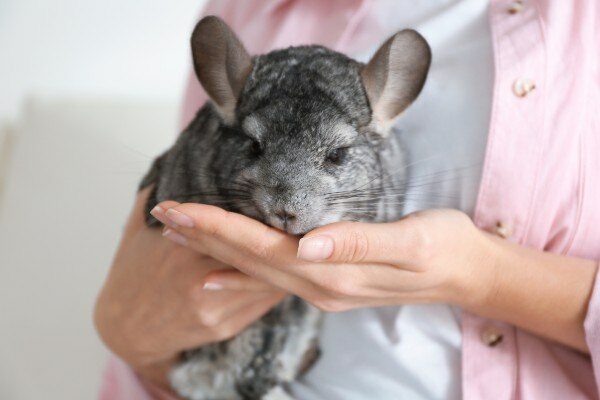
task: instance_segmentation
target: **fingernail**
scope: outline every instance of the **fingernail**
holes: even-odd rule
[[[306,261],[321,261],[327,259],[332,255],[334,248],[334,241],[330,236],[319,235],[300,239],[298,248],[297,257]]]
[[[223,288],[224,287],[220,284],[211,282],[208,282],[204,284],[203,289],[205,290],[209,290],[213,291],[222,290]]]
[[[178,225],[181,226],[185,227],[190,228],[194,227],[194,223],[192,219],[188,216],[174,209],[168,209],[165,214],[168,219]]]
[[[164,219],[164,209],[159,206],[155,206],[150,212],[150,214],[158,220]]]
[[[163,236],[168,239],[174,242],[183,246],[186,246],[188,242],[186,238],[182,235],[176,232],[171,229],[167,229],[163,231]]]
[[[157,215],[161,215],[164,214],[164,209],[157,205],[150,211],[150,214],[156,217]]]

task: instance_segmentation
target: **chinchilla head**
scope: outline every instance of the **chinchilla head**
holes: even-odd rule
[[[192,36],[192,51],[196,75],[209,96],[220,119],[213,166],[216,170],[218,186],[230,186],[240,199],[234,206],[239,211],[293,234],[300,234],[321,225],[342,220],[369,220],[376,216],[382,182],[381,154],[393,121],[418,95],[424,85],[431,58],[429,46],[422,36],[411,30],[403,30],[387,40],[367,64],[362,64],[334,51],[318,46],[295,47],[251,57],[235,35],[224,22],[215,17],[206,17],[198,23]],[[227,168],[217,167],[229,163]]]

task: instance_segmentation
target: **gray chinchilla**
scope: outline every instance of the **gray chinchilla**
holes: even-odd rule
[[[192,34],[191,45],[196,75],[210,98],[172,147],[157,159],[141,184],[142,188],[154,185],[147,206],[149,212],[159,201],[170,200],[212,204],[256,219],[294,235],[300,235],[320,226],[343,220],[381,222],[400,219],[402,213],[401,202],[406,179],[405,156],[397,134],[391,128],[393,121],[419,94],[425,82],[431,59],[431,51],[425,39],[413,30],[400,31],[386,41],[366,65],[321,46],[293,47],[251,57],[236,36],[222,20],[210,15],[200,21]],[[232,339],[184,352],[181,363],[170,374],[171,386],[183,397],[194,400],[219,400],[291,398],[285,387],[316,360],[321,312],[293,295]],[[153,226],[159,223],[149,216],[147,222]]]

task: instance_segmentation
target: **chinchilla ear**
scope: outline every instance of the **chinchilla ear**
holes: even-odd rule
[[[191,44],[194,68],[200,82],[205,90],[217,107],[218,111],[226,123],[231,123],[234,118],[237,101],[252,67],[252,62],[251,58],[238,38],[226,24],[219,18],[215,16],[207,16],[198,22],[191,37]]]
[[[431,61],[431,50],[425,39],[417,31],[406,29],[397,33],[386,41],[377,51],[370,61],[361,69],[361,76],[371,107],[376,124],[386,125],[408,107],[418,96],[424,85]]]

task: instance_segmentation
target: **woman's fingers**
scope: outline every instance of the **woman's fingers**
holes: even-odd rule
[[[313,262],[358,263],[377,263],[410,266],[423,247],[425,240],[420,230],[416,228],[413,219],[409,219],[388,223],[377,223],[341,222],[315,229],[304,236],[300,241],[297,254],[300,259]]]
[[[204,289],[204,294],[198,298],[198,305],[196,312],[198,319],[203,326],[210,327],[215,327],[222,323],[241,310],[251,305],[273,297],[278,292],[248,292],[224,290],[217,292]]]
[[[171,202],[163,202],[158,205],[166,210],[165,215],[169,220],[170,226],[175,227],[176,231],[188,238],[198,238],[210,237],[234,247],[249,256],[266,261],[272,264],[287,265],[296,260],[295,255],[298,243],[297,239],[278,230],[253,219],[236,213],[229,212],[214,206],[186,203],[173,206]]]
[[[205,236],[195,240],[191,240],[189,246],[197,251],[208,255],[218,260],[227,265],[231,265],[242,272],[251,277],[268,283],[287,292],[295,294],[303,297],[310,293],[314,293],[317,285],[300,274],[294,272],[292,264],[296,261],[294,253],[288,254],[292,261],[288,265],[272,264],[269,260],[262,259],[232,245],[224,241],[211,237]],[[315,264],[313,266],[321,270],[323,266]]]
[[[246,306],[241,308],[235,313],[229,316],[228,318],[218,325],[211,328],[213,341],[220,341],[229,339],[236,335],[244,329],[263,316],[284,298],[286,294],[280,293],[273,294],[270,294],[256,301],[250,303]]]
[[[150,212],[151,215],[166,226],[171,226],[175,227],[174,223],[166,216],[166,212],[167,212],[169,208],[174,207],[180,203],[173,201],[164,201],[158,205],[153,208]]]
[[[297,239],[252,219],[239,214],[231,213],[217,207],[198,204],[180,204],[167,210],[164,214],[172,221],[168,224],[174,228],[165,228],[163,235],[176,243],[184,245],[218,260],[225,264],[233,266],[251,277],[256,277],[288,292],[301,295],[314,291],[315,285],[305,279],[295,276],[294,269],[299,262],[296,257]],[[163,208],[170,206],[173,202],[163,202],[158,205]]]
[[[170,231],[184,236],[183,240],[189,240],[189,246],[236,268],[247,274],[309,300],[324,295],[334,294],[339,297],[376,297],[389,285],[398,285],[398,282],[390,282],[390,269],[412,269],[410,264],[401,263],[405,259],[410,260],[421,248],[420,239],[409,229],[413,222],[402,221],[388,224],[338,223],[314,230],[304,237],[298,250],[295,238],[273,229],[249,218],[214,207],[196,204],[180,204],[167,211],[180,226]],[[231,284],[234,288],[247,285],[255,289],[254,283],[241,275],[234,275]],[[207,278],[206,283],[221,284],[218,278]],[[325,261],[328,263],[315,263],[302,260],[296,256],[311,261]],[[397,268],[392,268],[389,264],[394,264]]]
[[[341,222],[315,229],[304,236],[299,242],[293,237],[245,216],[223,210],[217,207],[199,204],[178,204],[173,207],[173,202],[165,202],[158,205],[164,208],[170,207],[165,214],[176,231],[170,231],[173,235],[172,239],[184,239],[173,234],[179,233],[188,238],[212,237],[248,255],[281,268],[297,270],[298,259],[311,262],[362,263],[410,264],[424,250],[427,240],[426,232],[418,222],[418,218],[410,217],[396,222],[380,224],[349,222]]]
[[[236,270],[219,270],[207,274],[204,280],[204,290],[229,290],[240,291],[263,292],[274,292],[279,291],[279,289],[270,284],[251,277],[243,273]]]

